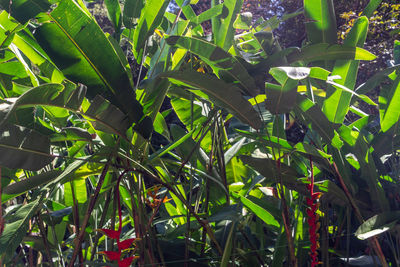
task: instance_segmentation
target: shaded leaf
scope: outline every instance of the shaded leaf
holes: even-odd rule
[[[4,188],[2,192],[2,201],[7,201],[10,199],[20,195],[30,190],[32,190],[41,185],[45,184],[54,179],[61,174],[61,170],[53,170],[51,171],[47,171],[27,178],[11,184]]]
[[[49,138],[33,130],[22,127],[6,124],[8,123],[4,123],[0,128],[0,165],[10,168],[37,171],[53,161],[54,157],[50,153],[50,142]]]
[[[253,78],[248,73],[245,67],[235,58],[229,53],[225,51],[221,48],[211,43],[201,39],[193,37],[173,36],[169,36],[166,40],[169,45],[186,49],[202,58],[206,63],[212,67],[217,76],[223,79],[227,79],[228,82],[239,83],[246,93],[252,96],[257,96],[257,87]]]
[[[360,225],[355,234],[359,239],[364,240],[382,233],[389,230],[394,227],[394,226],[400,218],[400,211],[389,211],[391,212],[386,212],[375,215]]]
[[[366,50],[359,47],[350,47],[342,45],[333,45],[325,43],[321,43],[317,44],[311,45],[292,51],[287,57],[288,62],[291,63],[298,61],[312,62],[316,61],[327,60],[350,59],[359,60],[373,60],[377,57]]]
[[[42,203],[42,198],[40,197],[22,206],[17,210],[15,212],[12,217],[12,222],[6,223],[4,230],[0,238],[0,255],[6,254],[7,255],[14,255],[15,250],[21,242],[26,234],[28,230],[29,224],[28,222],[37,211]]]
[[[168,78],[175,83],[184,85],[201,90],[209,96],[218,105],[225,108],[243,122],[248,124],[256,129],[260,129],[262,125],[261,119],[258,113],[253,108],[251,104],[243,98],[238,88],[227,83],[213,76],[192,71],[187,71],[183,72],[179,71],[175,71],[171,72],[167,72],[160,74],[160,77]],[[229,98],[225,97],[229,95]]]

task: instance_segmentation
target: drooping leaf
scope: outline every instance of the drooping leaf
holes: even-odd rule
[[[64,76],[61,71],[57,68],[48,56],[39,45],[32,35],[26,31],[20,31],[14,38],[13,42],[24,55],[29,58],[30,61],[36,65],[37,65],[40,70],[46,77],[50,79],[51,82],[58,83],[62,82],[64,80]]]
[[[4,122],[0,128],[0,165],[10,168],[37,171],[53,161],[54,157],[50,153],[50,142],[49,138],[33,130],[13,125]]]
[[[291,63],[298,61],[311,62],[325,60],[336,60],[340,59],[359,60],[373,60],[377,57],[366,50],[359,47],[350,47],[342,45],[333,45],[325,43],[316,44],[303,47],[303,48],[292,51],[287,57],[288,62]]]
[[[240,158],[245,164],[249,165],[270,181],[273,182],[277,181],[279,175],[282,179],[284,184],[287,183],[297,183],[296,179],[299,175],[295,169],[287,165],[282,163],[279,171],[275,161],[271,159],[265,158],[258,158],[242,155],[241,154]]]
[[[54,179],[61,174],[61,170],[54,170],[50,171],[47,171],[27,178],[19,181],[20,182],[13,183],[4,188],[2,192],[2,199],[1,199],[3,202],[20,195],[30,190],[32,190],[41,185],[45,184],[50,181]]]
[[[320,108],[309,99],[303,96],[298,95],[295,110],[300,116],[304,118],[304,122],[311,125],[313,130],[314,130],[323,138],[325,142],[332,145],[337,148],[341,147],[343,144],[336,132],[334,128],[334,124],[330,122]]]
[[[391,212],[386,212],[375,215],[370,218],[362,224],[360,225],[355,234],[359,239],[364,240],[382,233],[392,229],[400,218],[400,212],[390,211]]]
[[[270,68],[270,74],[282,85],[278,86],[273,84],[267,83],[265,89],[267,97],[266,102],[266,107],[272,114],[276,114],[289,113],[296,102],[297,88],[298,81],[293,79],[288,76],[288,72],[281,68]],[[290,74],[292,77],[294,76]]]
[[[248,124],[256,129],[260,129],[262,122],[259,114],[255,111],[250,103],[243,98],[238,88],[227,83],[213,76],[192,71],[173,71],[171,72],[166,72],[160,75],[161,77],[169,78],[173,82],[201,90],[214,100],[216,104],[226,109],[243,122]],[[229,98],[225,97],[229,95]]]
[[[211,43],[201,39],[193,37],[173,36],[169,36],[166,40],[169,45],[186,49],[202,58],[204,61],[212,67],[217,76],[223,79],[227,79],[228,82],[239,83],[246,93],[254,97],[257,93],[257,87],[253,78],[248,73],[245,67],[235,58],[229,53],[225,51],[221,48]]]
[[[233,196],[239,198],[243,205],[251,211],[258,217],[268,225],[271,226],[279,228],[281,226],[280,225],[279,221],[275,218],[266,210],[245,197],[235,193],[231,193]]]
[[[360,94],[365,94],[371,90],[375,89],[385,78],[396,71],[400,70],[400,64],[393,66],[385,69],[375,74],[364,83],[357,87],[356,92]]]
[[[84,114],[91,122],[96,130],[99,130],[108,133],[112,133],[117,134],[121,136],[125,136],[125,133],[130,126],[129,119],[124,113],[105,99],[98,94],[93,100],[88,110]]]

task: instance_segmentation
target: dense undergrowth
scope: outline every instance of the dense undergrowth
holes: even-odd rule
[[[169,1],[149,0],[104,1],[112,29],[105,34],[82,0],[49,1],[45,0],[1,0],[0,33],[0,162],[1,169],[0,252],[2,266],[342,266],[398,266],[400,253],[398,221],[400,217],[399,174],[400,60],[400,44],[395,41],[389,67],[370,75],[363,84],[356,84],[360,62],[367,65],[377,57],[363,48],[372,22],[376,23],[376,11],[382,1],[373,0],[343,28],[344,36],[338,30],[333,1],[304,0],[304,9],[266,19],[242,12],[243,0],[212,1],[209,9],[197,15],[193,9],[195,1],[176,1],[179,7],[176,13],[169,13]],[[279,25],[303,15],[306,38],[298,46],[282,47],[273,33]],[[175,124],[167,124],[165,119],[176,113]],[[367,95],[371,91],[378,92],[378,97],[370,99]],[[211,31],[206,33],[201,25],[211,24]],[[389,30],[397,37],[398,25]],[[161,108],[168,98],[171,108]],[[128,62],[131,54],[136,62]]]

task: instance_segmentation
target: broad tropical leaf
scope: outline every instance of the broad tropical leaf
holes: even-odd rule
[[[12,221],[5,224],[4,231],[0,237],[0,256],[5,254],[9,257],[14,254],[15,250],[21,242],[28,230],[29,224],[28,222],[37,211],[40,207],[42,203],[42,196],[24,205],[22,205],[15,213],[12,217]]]
[[[227,83],[213,76],[192,71],[187,71],[183,72],[179,71],[161,73],[160,77],[169,78],[173,82],[193,88],[202,90],[205,93],[218,105],[225,108],[243,122],[248,124],[256,129],[260,129],[262,125],[261,119],[258,113],[253,108],[251,104],[243,98],[238,88]]]
[[[24,24],[36,16],[40,13],[48,11],[51,5],[50,1],[44,0],[15,0],[17,1],[0,0],[0,4],[3,10],[9,10],[12,16],[23,24]]]
[[[390,87],[384,86],[381,91],[379,98],[380,122],[381,126],[381,130],[384,132],[388,131],[392,126],[399,122],[400,114],[400,75],[398,75],[396,79]]]
[[[141,10],[144,5],[144,1],[142,0],[126,0],[124,5],[123,14],[123,23],[126,28],[130,29],[134,28],[137,24],[137,20],[139,19]]]
[[[309,45],[291,52],[287,57],[288,63],[293,63],[297,61],[311,62],[325,60],[336,60],[340,59],[361,60],[373,60],[377,57],[366,50],[359,47],[350,47],[342,45],[333,45],[325,43],[318,43],[320,44]]]
[[[140,65],[142,58],[145,44],[148,38],[153,34],[155,29],[159,26],[170,1],[164,0],[147,0],[145,5],[141,12],[140,19],[139,19],[137,28],[135,30],[133,37],[133,50],[136,60]]]
[[[220,78],[225,79],[229,82],[239,83],[246,93],[252,96],[257,95],[257,87],[253,78],[248,73],[245,67],[235,58],[229,53],[225,51],[221,48],[211,43],[201,39],[193,37],[173,36],[169,36],[166,40],[169,45],[186,49],[197,55],[208,64],[212,67],[214,71]]]
[[[143,119],[143,113],[142,108],[136,99],[134,90],[125,65],[120,59],[118,55],[123,52],[116,52],[117,47],[112,45],[93,18],[75,2],[71,0],[60,1],[58,5],[51,13],[41,16],[40,21],[44,24],[36,30],[35,35],[40,44],[63,73],[67,77],[74,81],[84,83],[88,88],[87,96],[91,98],[98,94],[102,94],[107,99],[128,115],[131,123],[133,122],[137,124]],[[139,131],[143,133],[142,129],[137,127]]]
[[[4,202],[9,200],[10,199],[20,195],[41,185],[45,184],[50,181],[54,179],[61,174],[62,171],[58,170],[51,170],[53,171],[48,171],[20,180],[19,182],[13,183],[4,188],[2,192],[2,199],[0,199]]]
[[[333,0],[304,0],[304,13],[307,20],[306,25],[306,29],[309,41],[313,44],[321,43],[325,43],[334,44],[337,42],[336,23],[336,19],[334,11]]]
[[[12,125],[4,122],[0,127],[0,166],[16,169],[22,169],[36,171],[42,168],[53,161],[54,156],[50,155],[50,142],[49,138],[33,130],[18,126]]]
[[[243,0],[225,0],[223,4],[228,11],[226,16],[222,17],[223,16],[217,17],[220,19],[220,23],[219,28],[216,28],[216,31],[213,31],[215,35],[215,41],[216,45],[227,51],[232,47],[235,32],[232,30],[234,21],[235,21],[237,16],[240,12],[243,4]]]
[[[349,109],[352,94],[340,88],[333,86],[329,86],[327,92],[327,96],[324,102],[323,111],[329,120],[335,123],[342,123]],[[337,60],[333,69],[332,74],[342,77],[335,82],[352,90],[353,90],[356,82],[359,62],[354,60]],[[356,22],[344,42],[344,45],[351,47],[363,47],[365,42],[368,30],[368,19],[365,17],[361,17]]]
[[[370,218],[362,224],[360,225],[355,234],[359,239],[364,240],[382,233],[387,231],[393,228],[396,224],[400,218],[400,212],[390,211],[391,212],[386,212],[375,215]]]

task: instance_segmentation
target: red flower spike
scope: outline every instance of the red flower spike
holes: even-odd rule
[[[320,237],[318,231],[320,227],[320,223],[318,221],[319,217],[317,213],[319,207],[319,203],[317,202],[321,195],[320,191],[314,193],[314,182],[313,163],[310,155],[310,164],[311,174],[309,179],[310,183],[306,186],[309,192],[310,197],[306,198],[307,209],[306,210],[308,217],[307,221],[309,225],[309,238],[311,243],[310,248],[311,267],[313,267],[319,264],[318,258],[318,254],[317,250],[320,246],[318,240]]]
[[[117,231],[109,229],[98,229],[98,231],[100,231],[104,233],[108,237],[112,239],[119,239],[121,231]]]
[[[127,239],[122,241],[118,243],[118,247],[120,251],[125,250],[131,247],[134,242],[135,242],[136,238],[129,238],[131,239]]]
[[[133,257],[129,257],[122,260],[118,262],[118,266],[121,267],[128,267],[132,264],[133,260],[139,258],[139,256],[131,256]]]
[[[121,254],[120,252],[108,251],[101,251],[103,252],[99,252],[99,254],[103,254],[109,259],[107,260],[113,261],[118,260],[119,262]]]

